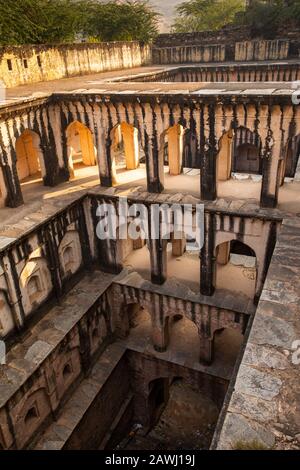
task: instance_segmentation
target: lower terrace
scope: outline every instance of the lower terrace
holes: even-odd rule
[[[226,83],[226,72],[255,69],[268,71],[274,69],[282,70],[282,73],[274,74],[271,80],[262,75],[258,76],[254,79],[251,75],[246,75],[244,80],[239,79],[238,74],[229,81],[236,82],[248,82],[247,87],[256,88],[259,82],[265,88],[271,88],[269,82],[279,83],[290,82],[298,79],[300,62],[294,61],[266,61],[262,62],[228,63],[195,64],[190,66],[185,65],[171,66],[147,66],[119,71],[107,72],[77,76],[63,79],[40,82],[30,85],[23,85],[5,90],[5,100],[0,105],[6,105],[47,96],[57,92],[100,91],[107,92],[132,90],[136,87],[143,90],[152,89],[154,84],[150,81],[159,83],[163,90],[178,90],[178,83],[184,84],[184,89],[197,90],[201,82],[206,83],[213,82]],[[185,83],[184,73],[192,73],[189,83]],[[201,70],[204,74],[213,71],[218,75],[200,76]],[[227,83],[226,89],[235,89],[237,85],[231,84],[231,88],[227,88],[229,84]],[[285,69],[289,70],[289,66],[294,72],[284,73]],[[162,84],[167,81],[169,76],[172,83]],[[137,82],[143,82],[140,87]]]
[[[134,193],[138,193],[147,197],[146,167],[142,164],[137,170],[126,170],[122,167],[117,171],[118,181],[116,187],[109,189],[99,187],[99,172],[97,166],[88,167],[82,166],[77,169],[75,179],[52,188],[44,186],[39,178],[32,177],[22,184],[22,190],[25,204],[18,208],[0,208],[0,235],[13,238],[18,236],[25,230],[32,228],[37,223],[42,221],[62,208],[71,201],[85,194],[90,190],[130,197]],[[258,210],[261,186],[261,181],[257,181],[249,174],[246,180],[244,175],[238,176],[219,183],[217,207],[225,207],[230,203],[236,207],[242,207],[245,203],[250,204]],[[194,169],[185,169],[182,175],[174,176],[169,175],[169,169],[165,166],[165,189],[163,193],[163,199],[173,195],[179,194],[186,197],[192,196],[192,201],[199,201],[200,183],[200,170]],[[278,210],[284,214],[287,213],[296,214],[300,212],[300,182],[287,179],[284,185],[280,188]]]
[[[118,309],[108,309],[107,298],[115,308],[121,292],[126,293],[127,302],[137,301],[137,292],[140,301],[145,298],[153,304],[153,296],[162,296],[167,305],[179,306],[192,301],[192,297],[181,296],[175,286],[172,298],[168,286],[152,287],[135,274],[124,272],[117,277],[96,271],[87,275],[62,299],[61,304],[50,309],[46,315],[28,329],[26,333],[8,353],[8,360],[1,377],[1,407],[9,403],[17,440],[12,441],[6,428],[4,434],[5,446],[45,449],[77,448],[98,445],[102,448],[110,448],[110,436],[105,425],[88,444],[79,438],[81,426],[85,423],[87,436],[94,427],[88,424],[92,418],[85,413],[104,393],[115,372],[125,386],[127,379],[123,376],[129,364],[135,364],[139,357],[149,373],[154,368],[162,373],[165,367],[175,376],[199,374],[207,385],[215,380],[219,383],[230,384],[218,422],[211,425],[215,433],[212,448],[234,449],[238,442],[250,443],[258,440],[265,448],[288,449],[297,449],[299,445],[299,419],[298,396],[296,392],[298,367],[293,362],[293,343],[298,336],[299,330],[297,319],[299,255],[299,220],[295,217],[284,220],[249,339],[248,344],[234,330],[226,329],[215,337],[215,360],[209,367],[199,363],[199,337],[194,324],[186,317],[188,308],[183,317],[175,314],[170,329],[168,350],[159,352],[153,348],[153,327],[145,304],[134,304],[140,308],[135,311],[128,337],[116,341],[112,334],[118,330]],[[55,365],[57,372],[57,388],[55,394],[49,389],[50,405],[55,419],[51,418],[45,431],[38,431],[33,441],[28,440],[31,433],[36,433],[39,423],[28,415],[32,407],[28,379],[43,381],[38,372],[42,368],[47,376]],[[89,361],[80,361],[78,357],[78,330],[91,335],[92,340]],[[37,397],[41,411],[40,419],[45,419],[50,411],[49,405],[42,405],[43,396],[33,395]],[[100,322],[95,327],[93,304],[100,306],[101,313]],[[130,392],[126,390],[127,395],[120,391],[120,409],[128,403]],[[119,421],[117,408],[109,411],[110,419],[115,416],[114,426],[109,426],[110,433]],[[78,367],[72,368],[69,364],[81,364],[85,367],[90,366],[82,372]],[[106,297],[105,292],[116,288],[115,297]],[[16,397],[24,394],[30,398],[18,402]],[[64,351],[66,343],[72,345],[71,351]],[[25,417],[26,429],[22,423],[18,416]],[[196,446],[203,446],[202,435]],[[105,424],[108,418],[101,407]],[[87,353],[82,346],[79,353],[83,355]],[[205,400],[205,394],[202,389],[201,400]],[[225,307],[223,296],[219,302]],[[103,296],[102,303],[96,300]],[[191,341],[186,342],[187,333]],[[82,327],[89,324],[87,331]],[[148,369],[151,360],[154,364]]]

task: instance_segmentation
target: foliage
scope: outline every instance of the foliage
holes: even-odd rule
[[[97,0],[0,0],[0,44],[6,45],[55,43],[64,42],[71,42],[79,38],[89,38],[93,41],[130,40],[139,40],[147,42],[153,39],[158,34],[158,22],[159,16],[146,0],[141,1],[127,0],[121,2],[114,0],[101,3]]]
[[[280,29],[283,30],[300,27],[300,0],[252,0],[246,8],[244,0],[187,0],[177,7],[178,15],[173,26],[174,32],[185,32],[215,30],[219,30],[224,26],[230,24],[249,26],[253,37],[257,37],[274,38]]]
[[[245,3],[244,0],[187,0],[178,6],[177,9],[178,16],[173,25],[173,31],[178,32],[204,31],[213,30],[218,30],[224,26],[233,22],[237,13],[243,11],[245,7]]]
[[[237,441],[234,446],[234,450],[268,450],[268,449],[264,444],[257,440],[252,440],[254,441]]]
[[[122,40],[126,41],[133,40],[138,40],[146,42],[153,40],[158,33],[158,23],[160,15],[150,5],[148,1],[144,1],[126,0],[121,3],[116,0],[112,0],[104,3],[93,2],[90,10],[90,14],[85,31],[89,36],[104,41]]]
[[[76,32],[82,28],[82,19],[81,12],[83,2],[71,0],[0,0],[0,44],[15,44],[59,42],[73,41],[76,36]]]
[[[249,25],[253,36],[262,36],[266,38],[270,38],[274,37],[280,28],[291,28],[300,26],[300,0],[275,0],[267,2],[260,0],[253,0],[243,15],[237,17],[237,21],[239,21],[243,24]]]

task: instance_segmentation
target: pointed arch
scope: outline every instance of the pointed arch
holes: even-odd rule
[[[236,239],[231,239],[218,245],[215,250],[215,257],[216,261],[215,272],[216,277],[215,282],[217,288],[227,289],[234,292],[240,292],[249,298],[254,299],[255,295],[258,276],[257,259],[254,249],[245,243]]]
[[[232,168],[232,140],[234,135],[232,129],[223,134],[219,141],[219,151],[217,157],[217,181],[225,181],[230,179]]]
[[[94,166],[97,164],[96,151],[94,144],[93,137],[91,130],[85,125],[78,121],[74,121],[70,123],[66,130],[68,159],[69,171],[74,178],[74,166],[81,164],[85,166]]]
[[[261,151],[262,145],[260,137],[256,132],[252,131],[246,127],[240,126],[235,131],[233,143],[233,171],[239,173],[258,174],[262,174],[262,166]]]
[[[183,161],[184,139],[184,127],[180,124],[175,124],[163,132],[161,136],[160,153],[159,159],[164,165],[169,167],[169,174],[175,176],[181,174],[183,169]]]
[[[27,129],[17,138],[16,143],[16,164],[18,177],[20,182],[24,181],[27,178],[34,175],[39,175],[44,178],[45,174],[45,168],[43,155],[40,144],[40,136],[35,132],[31,130]]]

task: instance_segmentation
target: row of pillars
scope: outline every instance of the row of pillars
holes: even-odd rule
[[[151,315],[152,321],[151,340],[153,347],[157,352],[161,353],[165,352],[168,348],[170,340],[170,317],[165,317],[164,308],[164,300],[163,296],[155,295],[151,304]],[[214,348],[213,349],[214,339],[214,335],[209,336],[205,331],[198,331],[199,339],[199,361],[204,364],[211,364],[213,360]],[[123,323],[118,328],[118,336],[125,337],[130,333],[131,324],[130,326],[130,319],[128,313],[128,311],[124,318],[122,310]],[[140,309],[140,304],[129,304],[129,308],[136,310]],[[178,315],[178,320],[182,319],[182,315]]]
[[[213,141],[202,155],[201,164],[201,170],[200,187],[202,200],[212,201],[217,198],[217,184],[219,177],[218,161],[221,157],[220,152],[226,153],[231,151],[227,145],[218,147]],[[271,150],[268,157],[263,158],[262,173],[261,206],[266,207],[276,207],[277,204],[282,162],[279,158],[278,160]],[[153,139],[149,139],[146,151],[147,180],[148,192],[157,193],[164,191],[164,149],[163,140],[159,148]],[[176,176],[182,172],[183,166],[183,144],[184,130],[181,125],[175,125],[163,134],[163,139],[167,138],[168,142],[168,155],[170,175]],[[135,169],[138,165],[138,139],[137,130],[131,126],[125,124],[114,130],[114,142],[118,143],[117,134],[121,132],[124,140],[127,165],[127,169]],[[112,186],[116,181],[116,177],[114,165],[114,152],[110,145],[108,145],[107,163],[100,169],[102,186]],[[228,140],[230,147],[232,144],[232,135]]]

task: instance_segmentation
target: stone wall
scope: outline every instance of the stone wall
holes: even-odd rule
[[[205,39],[201,45],[183,45],[163,47],[153,47],[153,64],[166,64],[208,62],[241,61],[249,61],[280,60],[294,57],[295,52],[299,57],[299,49],[291,53],[289,40],[281,39],[273,40],[251,40],[226,44],[222,42],[214,44],[206,44]]]
[[[277,39],[272,41],[266,40],[244,41],[235,43],[235,60],[238,61],[267,60],[285,59],[289,57],[289,41],[284,39]]]
[[[251,40],[251,34],[250,30],[244,27],[225,27],[218,31],[190,32],[192,33],[170,33],[160,34],[157,38],[154,43],[156,47],[160,47],[183,46],[192,45],[215,44],[220,42],[230,44],[237,41],[247,40]]]
[[[299,262],[300,256],[299,223],[298,217],[283,220],[283,226],[277,242],[272,260],[241,364],[235,382],[231,387],[231,394],[227,408],[214,439],[213,448],[223,449],[247,448],[252,449],[263,448],[276,450],[299,449],[300,445],[299,425],[300,421],[298,384],[299,380],[299,340],[300,336],[299,323]]]
[[[51,423],[66,400],[69,394],[89,371],[93,363],[102,352],[110,341],[112,333],[107,300],[104,292],[111,282],[110,277],[98,273],[94,276],[90,276],[80,284],[80,291],[77,286],[62,302],[60,306],[56,306],[48,312],[47,319],[43,318],[27,332],[26,338],[21,339],[7,352],[6,365],[1,367],[0,430],[0,447],[7,449],[19,449],[24,448],[35,439],[47,424]]]
[[[262,40],[267,38],[259,37],[254,37],[250,29],[244,26],[226,26],[218,31],[209,31],[185,33],[170,33],[160,34],[156,39],[154,43],[155,47],[164,47],[185,46],[192,45],[215,44],[221,43],[223,44],[230,45],[237,42],[255,40]],[[299,29],[295,29],[288,31],[282,28],[276,35],[274,33],[273,37],[267,39],[280,39],[285,38],[290,41],[291,45],[298,43],[299,45],[299,37],[300,31]]]
[[[64,78],[73,76],[107,71],[140,66],[150,63],[151,57],[150,47],[138,42],[109,42],[111,43],[89,44],[48,45],[6,46],[0,48],[0,78],[7,87],[14,87],[19,85]]]
[[[140,354],[130,349],[127,356],[129,366],[131,373],[131,384],[135,397],[135,419],[146,428],[150,426],[153,419],[153,408],[150,403],[150,383],[162,378],[171,384],[174,379],[179,378],[199,392],[199,397],[211,399],[219,410],[221,410],[224,398],[228,385],[228,381],[221,377],[209,373],[209,370],[205,371],[194,369],[178,364],[174,358],[167,361],[159,359],[148,354]]]
[[[106,440],[115,418],[117,418],[118,414],[130,393],[130,377],[126,359],[122,358],[115,368],[114,368],[90,406],[87,410],[82,420],[78,424],[64,446],[64,450],[91,450],[101,448],[101,443]],[[128,428],[130,428],[131,422],[131,416],[129,413]]]
[[[212,44],[207,45],[198,45],[169,47],[157,48],[153,48],[153,64],[177,64],[199,62],[222,62],[226,60],[226,50],[225,45],[221,44]]]
[[[49,219],[37,228],[26,233],[19,239],[3,248],[0,253],[0,304],[1,308],[0,331],[0,339],[7,339],[26,327],[31,318],[43,313],[45,308],[49,308],[51,304],[69,290],[80,277],[84,269],[89,267],[92,257],[88,234],[93,231],[89,226],[89,216],[81,200],[56,214],[55,220]]]
[[[226,27],[218,31],[211,31],[187,33],[182,33],[162,34],[156,39],[153,49],[153,63],[158,64],[230,61],[278,60],[290,58],[298,58],[300,45],[299,36],[299,31],[283,31],[271,39],[257,38],[253,37],[250,28],[242,27]]]

